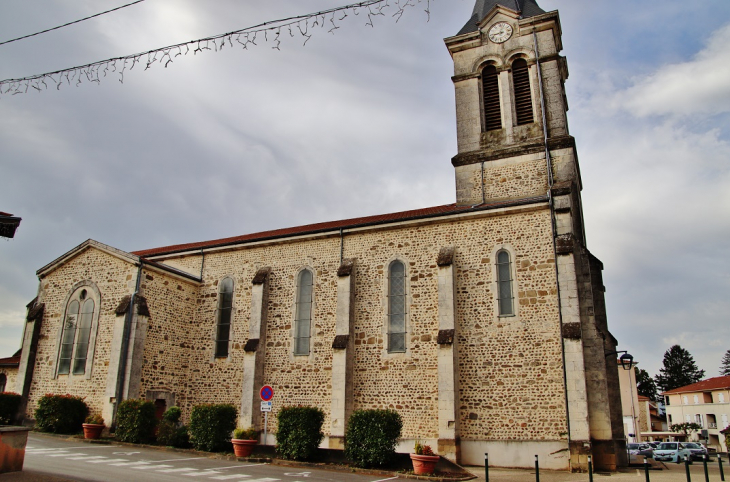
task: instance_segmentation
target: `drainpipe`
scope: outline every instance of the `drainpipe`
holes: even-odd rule
[[[141,259],[138,264],[138,269],[135,290],[131,296],[129,306],[124,320],[122,344],[120,356],[117,383],[115,393],[115,401],[113,409],[112,428],[116,428],[117,409],[123,397],[124,387],[126,377],[129,342],[136,298],[139,292],[141,280],[141,276],[143,265]]]
[[[548,198],[550,213],[552,232],[552,240],[555,268],[559,321],[561,329],[561,352],[563,364],[564,391],[566,411],[567,437],[569,445],[571,441],[570,414],[568,399],[567,374],[566,369],[565,343],[562,334],[563,321],[560,290],[556,243],[557,229],[554,208],[554,200],[552,196],[552,187],[554,183],[552,168],[552,163],[549,148],[544,93],[540,61],[540,57],[536,33],[533,29],[533,38],[536,63],[540,92],[540,100],[542,117],[546,163],[548,182],[548,190],[547,194]]]

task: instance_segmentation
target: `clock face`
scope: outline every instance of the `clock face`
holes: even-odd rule
[[[488,32],[488,36],[491,41],[495,43],[502,43],[508,40],[512,36],[513,30],[512,26],[508,23],[504,22],[498,22],[491,27]]]

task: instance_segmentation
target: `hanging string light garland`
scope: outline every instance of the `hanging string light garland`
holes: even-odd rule
[[[284,39],[297,37],[304,39],[303,46],[307,43],[317,29],[333,34],[350,14],[367,18],[365,25],[373,27],[375,18],[389,13],[398,22],[407,8],[426,3],[425,11],[430,21],[430,0],[368,0],[313,13],[266,22],[239,30],[150,50],[145,52],[104,60],[60,70],[16,79],[8,79],[0,81],[0,100],[3,96],[22,94],[34,91],[40,92],[55,86],[58,91],[65,84],[78,86],[85,82],[98,84],[109,75],[118,76],[119,83],[123,83],[125,73],[134,69],[138,65],[144,65],[144,71],[157,64],[167,68],[178,56],[196,55],[205,51],[220,51],[226,48],[240,47],[244,50],[264,44],[270,44],[273,49],[279,50]]]

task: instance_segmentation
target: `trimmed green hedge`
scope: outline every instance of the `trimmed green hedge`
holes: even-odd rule
[[[73,396],[68,394],[62,395],[46,394],[38,401],[38,407],[35,412],[36,424],[36,428],[41,431],[63,434],[67,434],[80,432],[85,419],[89,411],[88,407],[81,397]]]
[[[18,410],[21,402],[21,395],[11,392],[2,392],[0,395],[0,425],[10,425],[14,423],[16,419]]]
[[[189,426],[190,441],[195,449],[213,452],[223,451],[232,449],[230,441],[232,432],[236,427],[237,410],[232,404],[205,404],[194,406],[191,415],[191,420]]]
[[[283,458],[297,460],[307,460],[313,456],[324,437],[322,430],[325,415],[321,409],[314,407],[283,407],[277,415],[278,429],[276,436],[277,440],[276,450]]]
[[[139,443],[149,443],[154,437],[154,432],[157,422],[155,415],[155,407],[152,402],[139,399],[129,399],[121,402],[117,410],[117,424],[115,434],[116,438],[122,442]]]
[[[186,448],[190,446],[188,430],[186,426],[179,423],[181,416],[181,411],[179,407],[174,406],[166,410],[158,426],[157,437],[157,443],[160,445],[171,446],[179,448]]]
[[[345,456],[359,467],[367,467],[382,466],[393,460],[397,443],[401,433],[403,423],[399,414],[393,410],[356,410],[349,419],[345,439]]]

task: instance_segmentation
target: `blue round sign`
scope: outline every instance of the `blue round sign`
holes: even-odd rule
[[[270,386],[266,385],[261,388],[260,392],[260,396],[263,401],[270,401],[273,397],[273,388]]]

